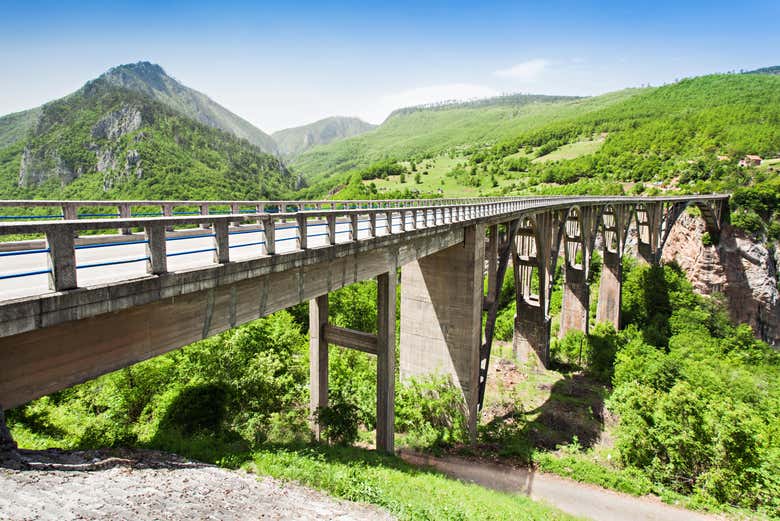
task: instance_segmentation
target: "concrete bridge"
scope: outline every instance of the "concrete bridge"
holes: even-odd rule
[[[401,271],[400,368],[401,378],[435,372],[449,374],[463,392],[472,436],[476,434],[477,414],[483,398],[501,280],[511,264],[515,277],[517,315],[513,343],[518,356],[546,365],[549,360],[549,297],[558,260],[564,261],[564,293],[561,331],[588,330],[590,256],[597,243],[603,245],[604,264],[598,298],[598,320],[620,325],[621,261],[631,229],[636,229],[637,254],[647,262],[656,263],[675,220],[690,205],[698,207],[714,240],[728,217],[728,195],[700,195],[672,197],[566,197],[359,201],[1,201],[0,236],[21,241],[0,243],[0,404],[6,409],[204,338],[301,302],[310,301],[311,409],[328,404],[328,344],[335,344],[377,355],[377,445],[380,450],[393,451],[396,285]],[[328,293],[355,282],[376,278],[378,285],[377,335],[334,326],[328,322]],[[78,212],[90,207],[117,209],[108,215]],[[487,272],[487,297],[482,286]],[[482,312],[488,313],[483,330]]]

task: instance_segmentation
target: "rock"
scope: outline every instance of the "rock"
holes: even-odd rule
[[[141,112],[138,108],[130,106],[125,106],[118,110],[111,112],[99,120],[92,128],[92,136],[96,139],[108,139],[114,141],[120,138],[124,135],[138,130],[142,124],[142,117]]]
[[[724,226],[719,244],[715,246],[703,246],[702,239],[705,229],[704,222],[700,219],[684,213],[674,226],[664,247],[662,262],[676,262],[685,272],[697,292],[706,295],[721,293],[725,296],[731,317],[736,323],[749,323],[757,337],[776,347],[780,347],[780,294],[777,287],[777,252],[771,252],[762,244],[755,241],[747,234],[728,225]]]

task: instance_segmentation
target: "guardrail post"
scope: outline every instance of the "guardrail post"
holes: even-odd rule
[[[147,264],[147,273],[158,275],[167,272],[167,255],[165,235],[165,227],[157,225],[149,225],[145,227],[145,232],[147,240],[146,248]]]
[[[307,219],[305,215],[297,214],[296,219],[298,227],[298,243],[299,249],[303,250],[307,250]]]
[[[385,211],[387,226],[387,232],[389,236],[393,233],[392,230],[393,225],[392,218],[393,212],[391,211],[387,211],[386,213]]]
[[[229,262],[229,247],[228,220],[220,219],[213,222],[214,232],[214,239],[215,247],[214,262],[221,264],[225,264]]]
[[[46,239],[48,251],[47,258],[47,262],[49,270],[49,288],[55,291],[63,291],[73,289],[77,287],[76,263],[74,243],[74,229],[68,225],[63,227],[55,227],[51,230],[46,232]]]
[[[161,206],[162,214],[165,217],[172,217],[173,215],[173,206],[169,204],[165,204]],[[165,229],[167,231],[173,231],[173,226],[166,226]]]
[[[358,213],[352,213],[350,216],[350,237],[352,241],[357,241],[359,234],[358,217]]]
[[[73,204],[65,204],[62,206],[63,218],[65,220],[77,220],[78,218],[77,212],[78,208]]]
[[[235,215],[236,214],[240,214],[240,205],[237,203],[231,203],[230,208],[231,213]],[[233,221],[232,224],[234,226],[240,226],[242,222],[243,221],[239,220],[237,221]]]
[[[123,204],[118,206],[119,215],[120,219],[131,219],[131,206],[127,204]],[[131,228],[122,228],[119,232],[123,235],[129,235],[133,232]]]
[[[328,244],[332,245],[336,244],[336,214],[328,214],[326,218],[327,228],[327,232]]]
[[[265,245],[266,255],[275,255],[275,223],[272,217],[264,217],[261,219],[263,226],[263,232]]]
[[[377,216],[377,212],[372,210],[369,214],[369,238],[376,238]]]
[[[200,214],[201,216],[205,216],[209,215],[209,205],[201,205],[199,208]],[[200,225],[201,230],[202,229],[207,229],[211,226],[210,225],[209,223],[204,223]]]

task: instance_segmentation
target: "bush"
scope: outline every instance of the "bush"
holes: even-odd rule
[[[325,407],[320,407],[316,410],[315,417],[320,428],[322,435],[330,444],[349,445],[355,442],[358,436],[359,416],[358,418],[359,409],[357,406],[341,399],[335,399],[332,403]]]
[[[424,447],[448,443],[464,442],[468,440],[468,430],[465,405],[461,391],[453,385],[449,377],[432,376],[422,379],[410,379],[397,389],[396,398],[396,416],[395,424],[398,431],[408,434],[411,444]]]

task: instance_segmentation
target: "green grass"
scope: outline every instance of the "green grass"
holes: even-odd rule
[[[523,496],[496,492],[477,485],[463,483],[446,477],[434,471],[416,468],[394,457],[382,456],[370,451],[353,448],[324,448],[316,447],[285,450],[266,450],[255,453],[253,462],[244,466],[248,470],[282,479],[291,480],[325,491],[331,495],[349,500],[374,504],[387,510],[402,520],[541,520],[574,519],[566,514]]]
[[[291,164],[293,171],[311,180],[326,178],[333,174],[367,166],[371,163],[388,157],[403,160],[418,156],[433,157],[458,147],[491,144],[523,132],[540,128],[550,123],[597,111],[628,98],[642,91],[637,89],[628,89],[597,97],[571,101],[539,102],[518,105],[476,106],[459,106],[434,110],[423,110],[392,116],[374,131],[360,136],[313,148],[300,156]]]
[[[513,180],[503,177],[497,177],[498,187],[491,187],[489,173],[480,173],[482,181],[480,187],[466,186],[460,183],[454,178],[446,175],[458,164],[466,164],[467,160],[459,156],[452,157],[447,154],[441,154],[417,164],[417,170],[420,174],[420,185],[415,182],[415,173],[405,174],[405,183],[400,183],[400,176],[390,176],[386,179],[366,180],[364,184],[374,183],[380,195],[384,192],[389,192],[407,189],[416,190],[424,194],[439,194],[439,189],[444,197],[474,197],[483,195],[488,191],[496,190],[509,185]],[[405,161],[404,166],[409,167],[410,163]]]
[[[568,160],[587,155],[592,154],[599,150],[604,143],[604,139],[597,139],[593,140],[584,140],[564,145],[550,153],[539,157],[531,161],[535,163],[559,160]]]

